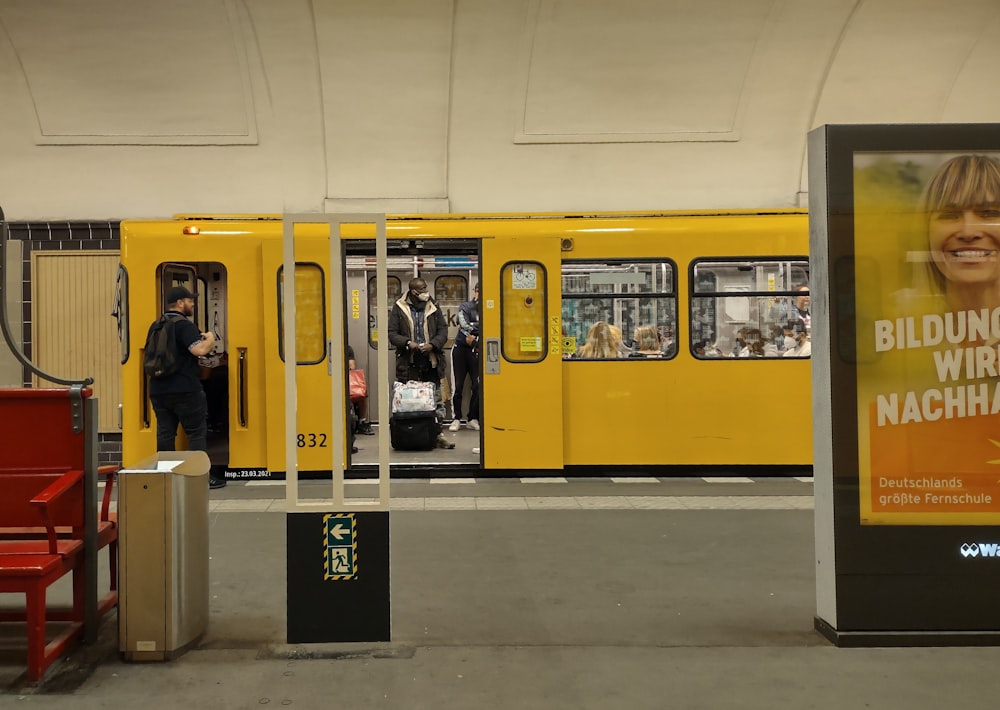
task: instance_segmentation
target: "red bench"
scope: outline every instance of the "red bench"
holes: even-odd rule
[[[117,604],[117,521],[110,509],[116,467],[96,468],[96,400],[90,400],[90,390],[26,389],[0,389],[0,592],[24,593],[25,608],[0,612],[0,622],[17,621],[27,622],[27,678],[35,682],[76,639],[95,640],[98,617]],[[68,609],[51,609],[45,600],[48,588],[56,581],[72,571],[72,606]],[[109,591],[100,598],[96,574],[98,549],[108,547],[111,579]],[[47,622],[51,621],[69,622],[67,627],[47,644]],[[97,476],[105,479],[104,497],[98,509]]]
[[[0,539],[0,592],[17,592],[25,594],[25,611],[3,612],[2,621],[23,621],[27,622],[29,680],[38,680],[55,659],[62,655],[71,643],[82,634],[84,615],[84,542],[83,538],[84,478],[82,469],[49,474],[34,472],[8,473],[0,474],[0,517],[4,527],[39,528],[45,531],[44,539]],[[67,572],[73,572],[73,605],[68,613],[50,611],[46,602],[47,589]],[[70,621],[69,626],[50,643],[46,644],[46,624],[50,621]],[[69,537],[59,537],[56,526],[68,526],[72,531]]]
[[[118,521],[117,514],[110,511],[114,487],[119,466],[100,466],[98,470],[99,481],[103,483],[104,489],[97,521],[97,549],[108,548],[110,578],[108,591],[98,601],[98,613],[102,615],[117,604],[118,576]],[[8,524],[0,506],[0,521],[5,521],[0,527],[0,554],[6,554],[7,548],[4,543],[13,540],[36,540],[46,538],[48,532],[44,526],[18,526]],[[78,533],[70,527],[57,525],[54,530],[59,538],[73,537]],[[0,491],[6,490],[3,487],[4,476],[13,473],[0,466]],[[22,468],[19,473],[32,471]],[[0,613],[0,621],[4,620],[2,611]]]

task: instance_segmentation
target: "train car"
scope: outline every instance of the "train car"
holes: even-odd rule
[[[617,476],[629,471],[670,475],[701,467],[729,471],[750,465],[797,472],[812,465],[810,367],[808,353],[809,324],[796,309],[808,287],[808,225],[804,210],[641,214],[524,214],[388,216],[390,305],[416,274],[425,279],[455,334],[458,305],[481,283],[481,431],[460,431],[455,451],[393,452],[393,476],[425,467],[500,476],[535,471]],[[200,294],[195,318],[199,329],[215,331],[218,345],[202,364],[210,406],[210,455],[228,478],[282,478],[285,464],[281,216],[258,215],[182,215],[171,220],[122,222],[118,302],[123,371],[123,463],[130,465],[155,450],[155,426],[141,363],[146,329],[161,310],[164,293],[177,284]],[[297,439],[300,473],[329,473],[332,445],[348,448],[345,432],[332,432],[330,341],[333,320],[326,306],[330,289],[328,227],[296,225],[296,339],[298,403]],[[369,410],[389,393],[393,372],[377,372],[375,349],[388,315],[375,312],[374,233],[360,224],[342,233],[345,334],[369,383]],[[374,445],[350,457],[351,471],[372,465]],[[378,435],[388,435],[386,422],[374,422]]]

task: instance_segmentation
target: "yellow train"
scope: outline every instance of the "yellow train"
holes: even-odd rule
[[[425,466],[476,471],[478,475],[547,470],[619,475],[625,471],[670,475],[694,466],[808,467],[812,461],[809,358],[793,356],[793,308],[809,278],[807,216],[803,210],[630,214],[533,214],[390,216],[386,221],[389,256],[389,304],[405,290],[409,279],[419,274],[446,315],[454,338],[458,306],[482,283],[481,431],[469,433],[458,450],[392,454],[393,474]],[[155,426],[141,363],[146,331],[171,286],[185,285],[200,295],[196,317],[198,329],[215,331],[218,342],[204,369],[210,400],[210,452],[229,478],[283,477],[285,452],[281,287],[283,265],[281,216],[260,215],[184,215],[168,220],[122,222],[118,308],[123,364],[123,464],[128,466],[155,451]],[[326,225],[296,226],[296,339],[298,402],[297,440],[300,473],[330,471],[331,446],[346,446],[344,433],[331,431],[330,368],[331,314],[327,312],[330,253]],[[386,319],[377,317],[374,288],[374,232],[359,225],[341,235],[344,258],[345,336],[369,382],[369,403],[387,395],[393,372],[376,372],[375,347]],[[587,336],[604,322],[619,332],[613,354],[585,347]],[[363,452],[350,461],[355,470],[370,464]],[[637,340],[655,331],[655,347]]]

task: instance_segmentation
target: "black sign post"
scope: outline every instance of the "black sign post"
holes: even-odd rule
[[[815,494],[816,518],[817,630],[840,646],[909,645],[995,645],[1000,639],[1000,352],[1000,125],[825,125],[809,135],[809,174]]]
[[[287,643],[360,642],[390,641],[391,628],[389,561],[389,511],[384,511],[343,513],[290,513],[286,514],[287,584]]]

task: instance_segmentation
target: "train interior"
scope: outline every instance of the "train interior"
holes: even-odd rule
[[[479,432],[464,422],[457,431],[450,431],[454,403],[451,349],[458,331],[458,311],[460,304],[472,298],[473,289],[478,282],[479,240],[392,241],[388,244],[388,308],[406,291],[410,278],[423,277],[448,326],[441,386],[445,417],[442,434],[455,448],[437,447],[429,451],[405,451],[390,448],[390,462],[394,469],[461,468],[479,469],[482,446]],[[217,341],[210,355],[200,359],[201,375],[208,406],[208,450],[214,472],[228,471],[229,478],[241,475],[230,470],[230,426],[241,425],[242,402],[229,369],[240,355],[231,350],[228,335],[229,294],[226,264],[219,262],[168,262],[160,266],[161,303],[168,289],[183,285],[199,295],[193,320],[200,331],[212,331]],[[359,240],[346,243],[345,313],[346,341],[355,354],[355,368],[364,371],[368,397],[354,404],[358,425],[352,450],[346,451],[349,469],[361,471],[377,469],[379,436],[389,436],[389,423],[378,421],[378,397],[391,397],[394,374],[377,372],[376,282],[374,241]],[[482,418],[467,415],[472,392],[471,378],[466,378],[462,384],[463,420]],[[393,366],[394,353],[390,350],[390,370]]]
[[[446,425],[453,419],[454,387],[461,386],[462,419],[472,419],[468,415],[472,383],[468,377],[459,386],[452,373],[452,348],[459,329],[458,316],[459,305],[472,298],[474,288],[479,281],[479,241],[474,239],[437,239],[433,240],[388,240],[388,287],[387,300],[389,307],[406,292],[410,280],[418,276],[427,282],[430,294],[442,311],[448,327],[448,338],[445,345],[442,391]],[[355,353],[356,368],[365,371],[368,390],[367,400],[355,408],[360,421],[370,421],[372,434],[364,434],[367,428],[362,424],[354,441],[358,451],[351,456],[352,468],[364,469],[376,467],[378,457],[378,436],[389,436],[388,424],[377,421],[378,397],[390,398],[394,373],[377,374],[377,349],[379,334],[375,321],[376,303],[375,242],[368,240],[347,241],[346,305],[347,341]],[[390,459],[392,466],[417,469],[443,466],[476,469],[480,466],[482,445],[479,432],[465,425],[454,433],[445,426],[444,437],[456,445],[454,449],[435,448],[431,451],[399,451],[391,449]],[[390,350],[390,369],[394,363],[394,351]]]

